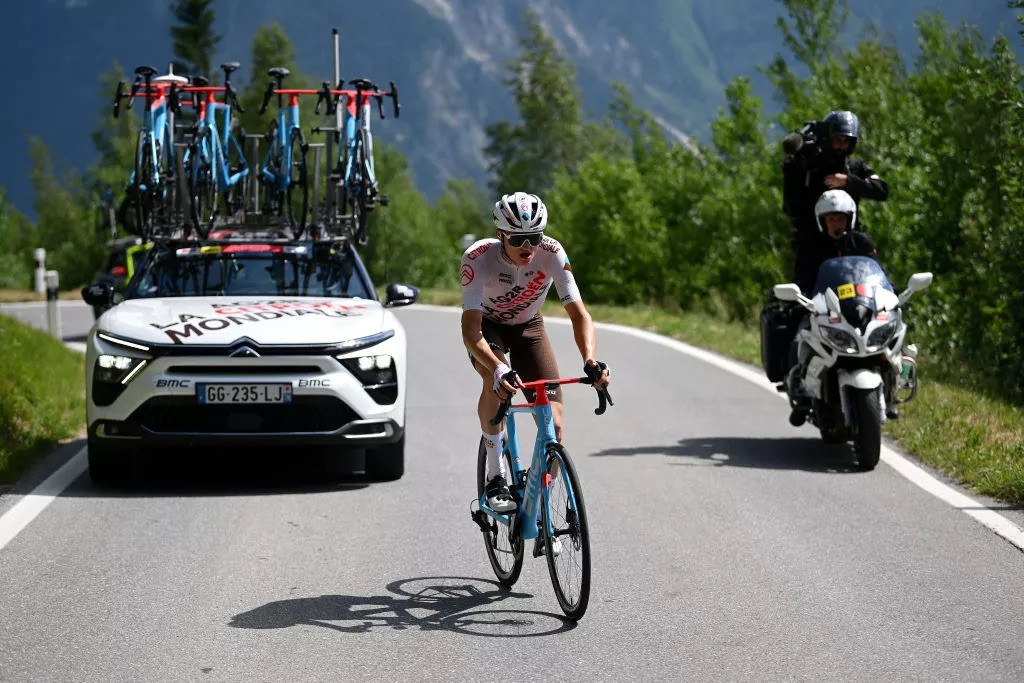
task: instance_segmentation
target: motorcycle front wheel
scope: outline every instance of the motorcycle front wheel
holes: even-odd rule
[[[868,471],[876,467],[880,459],[881,437],[882,433],[881,406],[878,389],[851,389],[857,432],[854,439],[854,444],[858,467],[863,470]]]

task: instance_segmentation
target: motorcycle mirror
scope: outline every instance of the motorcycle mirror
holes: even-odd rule
[[[795,284],[791,283],[785,284],[778,284],[773,287],[774,297],[782,301],[798,301],[801,295],[799,287]]]
[[[899,302],[901,306],[907,301],[914,292],[927,288],[931,285],[934,275],[930,272],[923,272],[911,275],[908,281],[908,286],[899,296]]]
[[[922,290],[930,286],[933,280],[933,274],[930,272],[923,272],[911,275],[908,282],[908,288],[917,291]]]

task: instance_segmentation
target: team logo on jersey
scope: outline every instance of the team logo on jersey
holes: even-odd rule
[[[498,272],[498,281],[503,284],[513,284],[513,278],[511,274],[503,272]]]
[[[473,282],[475,275],[475,271],[469,264],[465,264],[462,268],[461,275],[461,283],[463,287],[467,286]]]
[[[467,260],[474,260],[486,252],[490,248],[491,244],[489,243],[485,243],[467,254],[466,255]]]

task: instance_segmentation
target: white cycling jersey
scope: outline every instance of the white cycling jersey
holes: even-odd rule
[[[527,322],[538,313],[553,282],[562,305],[582,299],[575,281],[568,258],[562,245],[554,239],[545,235],[532,260],[527,266],[516,266],[505,256],[500,240],[493,238],[482,239],[470,246],[463,254],[461,265],[462,310],[481,310],[485,319],[504,324],[513,325]]]

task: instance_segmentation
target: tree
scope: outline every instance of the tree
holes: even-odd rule
[[[552,186],[555,173],[561,169],[573,170],[594,149],[614,136],[603,127],[585,120],[582,107],[581,95],[573,65],[561,56],[553,39],[547,34],[535,13],[527,11],[525,15],[526,32],[517,40],[522,52],[508,65],[510,74],[503,82],[512,89],[513,98],[521,120],[517,123],[502,121],[487,126],[484,131],[489,141],[484,152],[494,177],[490,187],[497,195],[521,190],[542,194]]]
[[[212,7],[213,0],[177,0],[170,6],[179,25],[171,27],[174,55],[187,66],[190,73],[213,79],[217,75],[212,72],[212,56],[222,36],[214,34],[215,13]]]

